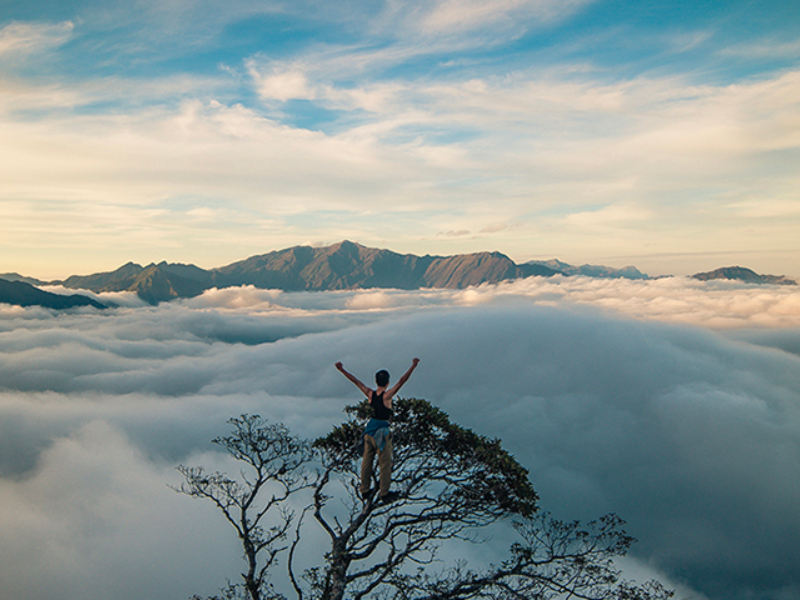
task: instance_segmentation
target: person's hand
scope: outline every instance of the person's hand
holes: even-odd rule
[[[413,366],[416,367],[420,361],[420,359],[418,358],[413,358],[412,361]]]
[[[340,361],[339,361],[335,363],[335,367],[339,370],[342,371],[343,369],[343,363]]]

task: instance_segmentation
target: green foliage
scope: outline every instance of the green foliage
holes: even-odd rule
[[[451,422],[447,414],[423,399],[398,399],[394,402],[393,439],[395,458],[394,479],[402,482],[407,473],[413,481],[420,478],[413,476],[414,472],[438,476],[446,471],[453,476],[447,481],[458,485],[454,497],[472,503],[482,503],[504,514],[531,517],[536,509],[537,495],[528,477],[528,472],[502,446],[500,440],[487,438]],[[341,467],[361,458],[363,429],[360,422],[372,415],[368,401],[345,409],[351,418],[326,436],[315,441],[313,446],[322,451],[334,465]]]

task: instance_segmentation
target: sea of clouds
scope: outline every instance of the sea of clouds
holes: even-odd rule
[[[423,361],[402,394],[425,398],[447,411],[455,421],[502,441],[529,470],[543,507],[560,518],[589,520],[611,511],[621,515],[638,541],[624,570],[640,580],[654,575],[677,587],[679,598],[726,600],[797,598],[800,593],[800,501],[800,293],[797,288],[671,278],[643,281],[541,277],[466,290],[384,290],[290,293],[248,287],[209,291],[195,298],[148,307],[132,294],[103,294],[117,309],[58,311],[0,305],[0,597],[22,600],[134,600],[212,594],[241,571],[239,542],[212,506],[175,493],[169,486],[179,484],[178,463],[236,470],[209,442],[227,431],[226,419],[248,411],[284,422],[297,434],[316,437],[343,419],[342,408],[358,400],[358,393],[332,366],[338,359],[365,381],[384,366],[398,377],[416,355]]]

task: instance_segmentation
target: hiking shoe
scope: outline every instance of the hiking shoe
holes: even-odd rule
[[[400,494],[395,491],[390,491],[385,495],[380,497],[380,502],[383,504],[389,504],[396,501],[400,498]]]
[[[362,500],[366,501],[370,499],[375,493],[377,491],[376,488],[372,488],[366,492],[359,492],[359,495]]]

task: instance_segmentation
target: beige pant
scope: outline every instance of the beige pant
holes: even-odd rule
[[[369,435],[364,435],[364,451],[361,469],[361,486],[360,490],[363,496],[370,490],[373,471],[373,466],[375,455],[378,454],[379,471],[379,492],[380,496],[384,496],[389,492],[391,481],[392,457],[393,458],[391,433],[388,433],[383,450],[379,450],[378,446],[374,438]]]

